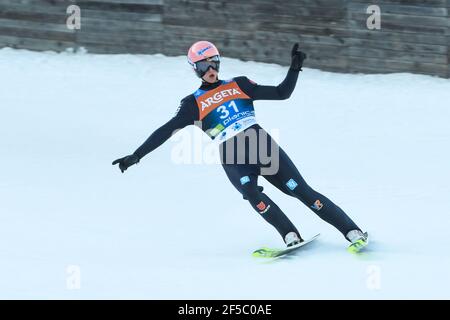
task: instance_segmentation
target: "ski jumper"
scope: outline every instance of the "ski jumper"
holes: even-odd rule
[[[174,131],[196,123],[210,137],[219,142],[222,165],[229,179],[234,186],[251,205],[253,209],[277,230],[284,239],[285,235],[293,231],[301,238],[300,233],[278,206],[263,192],[263,188],[258,185],[258,177],[262,176],[273,185],[283,192],[298,199],[322,219],[337,228],[344,236],[351,230],[360,230],[356,224],[347,216],[345,212],[330,200],[310,187],[305,181],[292,161],[284,151],[256,121],[253,100],[283,100],[289,98],[295,87],[299,72],[289,69],[285,79],[277,86],[265,86],[259,85],[245,77],[237,77],[227,81],[221,80],[213,84],[203,83],[199,89],[183,99],[174,117],[158,129],[134,152],[140,159],[166,141]],[[276,162],[278,171],[268,173],[263,171]]]

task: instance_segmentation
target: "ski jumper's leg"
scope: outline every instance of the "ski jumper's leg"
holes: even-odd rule
[[[285,193],[297,198],[321,218],[328,223],[332,225],[342,233],[345,237],[349,231],[357,229],[360,230],[356,224],[352,220],[342,209],[325,196],[316,191],[309,186],[303,178],[292,161],[291,160],[281,147],[279,147],[279,171],[274,175],[265,175],[264,177],[272,184]]]
[[[276,229],[284,240],[285,236],[290,232],[295,232],[301,240],[300,234],[294,225],[275,203],[263,192],[263,188],[257,185],[257,178],[256,169],[253,170],[252,165],[236,164],[223,164],[223,167],[230,181],[242,195],[244,199],[249,201],[254,210]]]

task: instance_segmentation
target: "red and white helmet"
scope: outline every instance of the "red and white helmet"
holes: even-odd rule
[[[193,67],[196,62],[215,56],[220,56],[218,50],[215,46],[215,45],[210,42],[206,41],[199,41],[195,43],[194,43],[189,49],[187,57],[189,62]]]

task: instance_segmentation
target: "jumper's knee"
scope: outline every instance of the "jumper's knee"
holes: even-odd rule
[[[257,197],[258,193],[262,192],[263,188],[258,186],[255,179],[251,176],[242,176],[240,179],[240,187],[238,188],[242,195],[245,200],[250,200],[256,197]]]
[[[243,187],[242,190],[243,199],[252,201],[251,200],[259,198],[263,190],[263,188],[262,186],[258,186],[252,187],[248,186],[250,187]]]

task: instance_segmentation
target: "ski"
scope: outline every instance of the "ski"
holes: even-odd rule
[[[270,248],[264,247],[254,251],[252,255],[254,256],[252,257],[263,258],[275,258],[290,254],[309,243],[316,239],[320,234],[316,234],[316,235],[296,245],[282,249]]]

